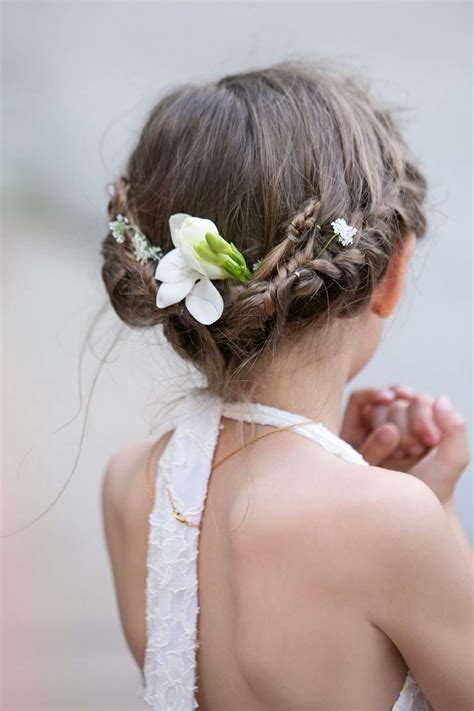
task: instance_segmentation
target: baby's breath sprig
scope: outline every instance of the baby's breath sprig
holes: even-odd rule
[[[347,246],[353,243],[353,238],[358,231],[358,229],[350,225],[342,218],[338,218],[330,224],[333,228],[333,234],[320,251],[316,258],[319,258],[325,251],[335,238],[344,246]]]
[[[131,227],[129,222],[127,218],[119,213],[114,221],[109,222],[109,228],[115,240],[119,243],[124,243],[126,231]]]
[[[114,221],[109,222],[109,228],[114,238],[118,243],[123,244],[128,230],[134,230],[131,239],[133,248],[133,252],[136,259],[140,264],[144,265],[150,260],[158,261],[164,255],[160,247],[152,245],[146,236],[135,226],[130,224],[127,218],[120,213]]]

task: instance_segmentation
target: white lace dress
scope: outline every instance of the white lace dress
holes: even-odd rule
[[[306,419],[296,414],[255,403],[227,403],[203,390],[193,392],[183,400],[173,416],[158,428],[157,438],[174,429],[173,434],[160,459],[155,491],[155,504],[149,519],[146,602],[147,642],[144,669],[145,701],[155,711],[190,711],[198,707],[195,697],[196,688],[196,667],[198,604],[198,588],[197,565],[199,528],[186,526],[175,520],[166,487],[168,487],[177,509],[185,514],[187,519],[195,523],[200,523],[206,497],[208,481],[222,416],[266,425],[277,426],[300,422]],[[314,441],[332,453],[348,461],[363,465],[367,464],[360,454],[344,441],[319,424],[309,424],[293,427],[293,431]],[[430,711],[431,708],[409,672],[392,711]]]

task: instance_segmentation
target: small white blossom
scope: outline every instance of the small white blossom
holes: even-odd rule
[[[132,236],[132,242],[134,254],[137,261],[143,265],[147,263],[149,259],[156,261],[160,259],[162,255],[162,248],[151,245],[146,237],[140,232],[137,229]]]
[[[346,222],[343,218],[339,218],[331,223],[334,233],[337,237],[338,240],[344,247],[353,243],[353,238],[358,230],[352,226],[346,223]]]
[[[142,232],[136,227],[130,224],[129,220],[120,213],[114,221],[109,222],[109,228],[115,240],[122,245],[125,242],[126,232],[133,228],[132,244],[134,255],[138,262],[144,265],[151,259],[156,261],[160,259],[163,253],[160,247],[153,246]]]
[[[109,228],[115,240],[119,243],[124,243],[125,239],[125,231],[129,228],[129,224],[128,219],[121,214],[118,214],[116,220],[109,222]]]

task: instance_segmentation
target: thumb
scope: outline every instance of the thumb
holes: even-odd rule
[[[391,423],[386,423],[374,430],[359,449],[360,453],[369,464],[377,466],[390,457],[397,448],[400,441],[400,433],[397,427]]]
[[[438,446],[435,448],[431,461],[441,473],[460,474],[467,465],[469,458],[469,453],[467,433],[464,419],[454,408],[449,399],[445,396],[441,396],[433,403],[433,415],[435,422],[439,428],[441,436]]]

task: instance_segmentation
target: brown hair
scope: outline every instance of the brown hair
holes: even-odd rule
[[[276,346],[281,340],[329,318],[356,316],[367,304],[373,289],[383,276],[397,244],[410,231],[421,237],[427,229],[423,204],[427,183],[411,158],[390,110],[376,104],[361,81],[313,65],[284,63],[266,69],[229,76],[208,85],[182,87],[166,95],[154,107],[129,158],[125,176],[116,181],[108,209],[111,220],[121,212],[165,252],[172,248],[168,224],[169,215],[180,212],[212,219],[225,239],[234,242],[249,263],[262,261],[247,285],[230,279],[214,282],[225,300],[222,318],[207,327],[194,320],[182,302],[159,310],[154,303],[159,283],[154,279],[155,263],[137,263],[129,244],[118,244],[109,232],[102,244],[103,278],[113,306],[120,318],[131,327],[151,327],[163,323],[164,333],[179,354],[193,363],[206,375],[210,389],[227,397],[244,394],[251,388],[251,365],[267,348]],[[335,241],[321,253],[332,232],[331,221],[341,217],[358,229],[353,245],[344,247]]]

